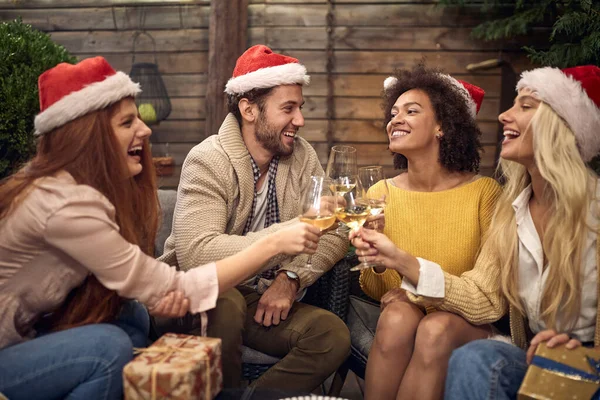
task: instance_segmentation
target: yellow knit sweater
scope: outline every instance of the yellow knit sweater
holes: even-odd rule
[[[480,177],[473,181],[457,188],[438,192],[417,192],[400,189],[388,181],[389,198],[385,213],[386,224],[384,232],[398,247],[414,256],[432,261],[440,265],[445,272],[458,276],[473,268],[482,237],[489,227],[496,201],[502,189],[496,181],[487,177]],[[380,274],[371,269],[361,271],[360,284],[364,292],[378,301],[390,289],[400,287],[402,277],[395,271],[389,269]],[[377,184],[372,190],[378,190]]]

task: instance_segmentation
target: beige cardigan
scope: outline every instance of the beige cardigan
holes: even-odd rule
[[[301,212],[301,199],[312,175],[323,175],[323,170],[314,150],[303,138],[297,137],[293,154],[280,159],[276,179],[277,197],[281,223],[273,225],[258,232],[250,232],[242,236],[245,225],[251,211],[255,189],[250,155],[243,140],[238,122],[233,114],[228,114],[217,134],[209,137],[190,151],[183,165],[170,237],[166,241],[164,254],[161,259],[166,262],[176,264],[185,271],[209,260],[219,260],[238,252],[257,240],[294,222]],[[345,237],[329,232],[320,239],[317,252],[312,259],[313,267],[320,272],[307,271],[305,267],[307,255],[293,257],[279,256],[272,259],[263,269],[279,264],[287,270],[296,272],[300,278],[301,288],[308,287],[345,255],[349,244]]]
[[[499,266],[494,252],[489,243],[484,245],[473,269],[457,277],[444,271],[445,289],[445,297],[441,299],[436,299],[419,296],[407,292],[409,299],[416,304],[424,306],[432,305],[441,310],[458,314],[471,323],[478,325],[494,322],[498,320],[509,310],[511,335],[513,343],[526,350],[527,340],[524,316],[514,307],[509,305],[507,299],[502,295],[500,285],[501,280]],[[596,319],[596,327],[594,339],[595,346],[600,346],[600,269],[597,291],[599,304]],[[597,264],[600,268],[600,240],[597,240]]]

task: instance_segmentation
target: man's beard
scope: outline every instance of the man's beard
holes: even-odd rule
[[[287,147],[281,142],[281,131],[279,131],[267,121],[263,113],[261,113],[258,118],[255,133],[256,140],[261,144],[263,148],[271,152],[275,156],[288,156],[292,154],[295,146]]]

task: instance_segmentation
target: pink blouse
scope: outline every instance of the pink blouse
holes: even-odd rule
[[[130,244],[120,234],[114,218],[115,211],[113,206],[101,193],[86,185],[78,185],[69,173],[62,172],[55,177],[40,178],[36,186],[10,215],[0,221],[0,349],[36,336],[33,326],[40,316],[57,308],[72,289],[80,285],[88,274],[93,274],[106,287],[117,292],[122,297],[136,299],[151,308],[169,291],[180,290],[190,299],[190,312],[198,313],[215,307],[218,294],[218,284],[215,262],[183,272],[144,254],[138,246]]]

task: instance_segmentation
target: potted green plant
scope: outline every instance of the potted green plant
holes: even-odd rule
[[[35,115],[39,112],[39,103],[37,81],[40,74],[46,70],[62,62],[75,63],[77,59],[70,55],[64,47],[53,42],[49,35],[33,28],[19,19],[0,24],[0,179],[12,173],[31,157],[35,151],[35,139],[33,134],[34,128],[33,124]]]

